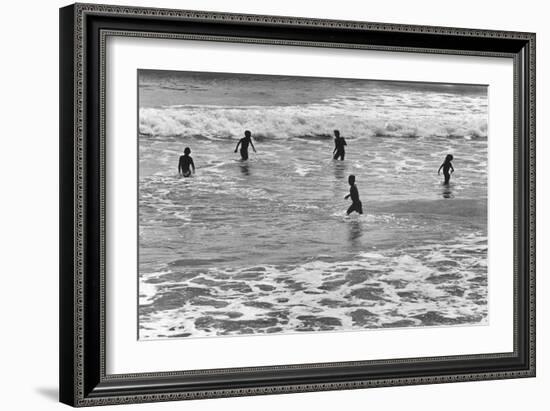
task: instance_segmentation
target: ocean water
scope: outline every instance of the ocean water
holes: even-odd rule
[[[139,71],[139,339],[327,331],[346,331],[388,327],[440,326],[487,323],[487,88],[483,86],[176,72]],[[354,174],[365,214],[346,216],[349,174]],[[198,171],[192,178],[180,178],[177,172],[178,158],[188,146]],[[256,150],[245,163],[234,150],[245,129],[251,130]],[[332,161],[332,130],[339,129],[347,144],[345,161]],[[448,187],[436,173],[447,153],[453,154],[455,172]]]

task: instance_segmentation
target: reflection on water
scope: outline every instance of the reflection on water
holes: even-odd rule
[[[250,171],[248,162],[244,161],[243,161],[238,165],[240,166],[240,170],[243,175],[248,176],[250,175]]]
[[[349,223],[349,234],[348,238],[352,248],[358,248],[361,244],[360,239],[362,235],[362,229],[361,222],[357,219],[353,218]]]
[[[344,179],[346,175],[346,163],[342,161],[335,161],[337,160],[333,161],[334,169],[334,173],[335,179]]]
[[[443,198],[450,199],[454,198],[454,196],[451,183],[443,183],[442,186],[442,194]]]

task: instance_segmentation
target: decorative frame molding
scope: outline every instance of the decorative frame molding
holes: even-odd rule
[[[60,214],[61,251],[60,255],[60,401],[75,406],[85,406],[327,390],[528,377],[535,376],[535,34],[530,33],[270,16],[85,4],[77,4],[60,9]],[[105,374],[105,51],[107,36],[146,37],[228,42],[377,50],[512,58],[514,63],[514,352],[479,355],[239,368],[232,369],[113,375]],[[227,380],[222,387],[212,384],[211,378],[222,376]],[[322,35],[337,37],[341,41],[327,41]],[[446,371],[441,368],[442,362],[449,366]],[[155,23],[156,31],[147,30]]]

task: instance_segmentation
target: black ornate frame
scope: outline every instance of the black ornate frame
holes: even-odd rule
[[[526,377],[535,377],[535,34],[529,33],[312,19],[83,4],[75,4],[60,10],[60,366],[60,401],[75,406],[82,406],[327,390]],[[514,276],[514,352],[462,356],[309,364],[206,370],[194,370],[126,375],[107,375],[105,371],[105,114],[104,109],[105,75],[105,41],[108,36],[128,36],[325,47],[504,57],[514,59],[514,220]]]

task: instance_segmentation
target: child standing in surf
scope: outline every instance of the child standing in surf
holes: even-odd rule
[[[234,152],[236,153],[240,145],[241,147],[240,152],[242,161],[243,160],[247,160],[248,158],[248,146],[251,145],[254,152],[256,153],[256,150],[252,142],[251,136],[251,132],[247,129],[245,132],[245,137],[239,140]]]
[[[351,174],[348,178],[348,182],[350,186],[350,193],[344,197],[347,199],[351,196],[352,204],[347,211],[347,215],[349,215],[354,211],[360,214],[363,214],[362,205],[361,200],[360,202],[358,190],[355,184],[355,176]]]
[[[347,144],[344,138],[340,136],[340,134],[339,130],[334,130],[335,139],[334,137],[334,139],[335,147],[333,151],[333,156],[334,160],[336,160],[340,158],[340,160],[344,160],[345,154],[345,148],[344,148]]]
[[[184,176],[182,177],[187,177],[191,176],[192,172],[195,173],[195,168],[194,163],[192,157],[188,154],[192,153],[189,147],[184,148],[184,155],[180,156],[179,160],[178,169],[179,175]],[[191,169],[192,167],[192,171],[191,173]]]
[[[440,175],[441,168],[442,170],[443,168],[444,179],[445,177],[444,184],[449,184],[451,175],[454,171],[454,169],[451,162],[453,159],[453,155],[449,154],[448,154],[445,159],[445,160],[438,170],[438,175]]]

